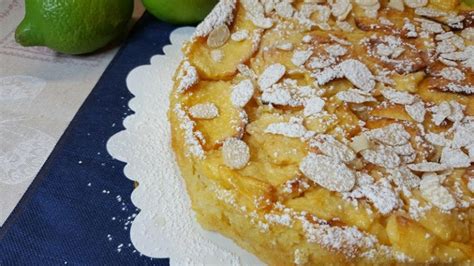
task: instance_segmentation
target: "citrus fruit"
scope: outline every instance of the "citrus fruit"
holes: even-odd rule
[[[185,24],[196,23],[204,19],[218,1],[219,0],[176,0],[172,1],[168,0],[142,0],[143,4],[150,13],[159,19],[170,23],[179,24]]]
[[[25,0],[25,6],[26,10],[25,17],[16,29],[15,37],[17,42],[24,46],[46,46],[56,51],[68,54],[82,54],[92,52],[102,47],[122,34],[133,12],[133,0],[58,0],[53,1],[47,0]]]

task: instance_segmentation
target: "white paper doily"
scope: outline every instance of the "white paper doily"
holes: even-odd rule
[[[168,98],[172,85],[172,76],[182,57],[181,46],[192,34],[195,28],[189,27],[183,27],[173,31],[170,36],[171,45],[167,45],[163,49],[164,55],[156,55],[151,58],[151,64],[140,66],[131,71],[127,78],[127,86],[135,98],[130,100],[129,107],[136,113],[127,117],[123,122],[126,129],[111,137],[107,144],[107,148],[110,154],[117,159],[127,163],[124,169],[124,173],[127,178],[139,182],[139,186],[132,192],[132,201],[141,211],[135,219],[131,228],[131,239],[136,249],[145,255],[156,258],[170,258],[171,265],[207,265],[211,264],[226,265],[258,265],[262,264],[256,257],[237,246],[234,242],[218,234],[201,229],[194,217],[184,183],[180,175],[171,149],[170,130],[167,118],[167,112],[169,104]]]

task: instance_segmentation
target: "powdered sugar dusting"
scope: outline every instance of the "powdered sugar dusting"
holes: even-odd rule
[[[234,9],[235,11],[237,0],[220,0],[211,12],[207,16],[197,27],[194,33],[193,37],[205,37],[213,30],[218,26],[224,24],[229,25],[233,22],[234,16]]]
[[[218,116],[220,114],[216,105],[212,103],[204,103],[202,104],[198,104],[193,106],[189,108],[189,113],[193,118],[202,119],[212,119]]]
[[[178,84],[177,91],[181,93],[185,91],[194,85],[199,81],[199,77],[197,71],[195,67],[191,65],[189,61],[185,60],[182,65],[182,66],[177,75],[177,79],[179,82]]]

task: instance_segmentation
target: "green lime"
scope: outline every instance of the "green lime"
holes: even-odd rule
[[[25,0],[26,13],[24,18],[17,28],[15,36],[17,42],[24,46],[46,46],[56,51],[68,54],[82,54],[92,52],[104,46],[122,34],[132,14],[134,4],[133,0]]]
[[[159,19],[168,22],[176,24],[185,24],[196,23],[204,19],[206,16],[212,9],[219,0],[142,0],[143,4],[150,13]]]
[[[467,5],[472,7],[473,5],[474,7],[474,0],[463,0],[463,2]]]

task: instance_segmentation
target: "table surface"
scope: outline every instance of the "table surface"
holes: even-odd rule
[[[24,0],[0,0],[0,73],[0,196],[0,228],[19,201],[50,154],[59,139],[84,100],[91,91],[101,75],[118,50],[118,46],[112,46],[92,55],[82,56],[73,56],[61,55],[43,47],[22,47],[15,43],[14,36],[15,28],[24,16]],[[133,21],[137,20],[144,11],[140,1],[136,0]]]

